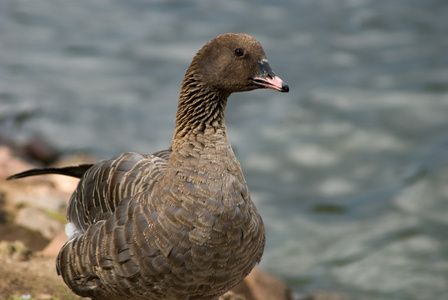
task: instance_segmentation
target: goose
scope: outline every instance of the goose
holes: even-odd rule
[[[216,299],[243,280],[261,259],[265,243],[265,235],[263,221],[251,199],[241,167],[235,156],[227,136],[224,113],[228,97],[233,93],[261,89],[271,89],[281,92],[289,92],[289,87],[271,69],[263,49],[258,41],[246,34],[226,33],[213,39],[197,52],[187,70],[181,86],[174,134],[170,148],[150,155],[129,152],[92,165],[88,164],[63,168],[34,169],[8,177],[12,179],[45,174],[60,174],[81,178],[68,203],[66,232],[69,239],[61,249],[56,260],[57,273],[75,294],[97,300],[133,299],[200,300]]]

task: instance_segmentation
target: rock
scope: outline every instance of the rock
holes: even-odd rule
[[[51,239],[59,233],[64,231],[64,225],[48,216],[45,212],[37,208],[31,207],[25,207],[20,210],[15,219],[15,223],[20,226],[36,231],[40,232],[46,239]]]
[[[23,148],[25,155],[35,160],[43,163],[47,165],[53,162],[58,158],[59,154],[55,147],[45,138],[40,135],[34,135],[26,143]]]
[[[25,246],[23,242],[19,241],[12,241],[14,242],[6,241],[0,241],[0,256],[8,258],[12,258],[14,260],[22,261],[27,260],[29,259],[32,253],[32,251]]]
[[[44,175],[48,177],[48,179],[53,183],[55,188],[59,191],[64,193],[65,201],[67,204],[70,197],[70,196],[76,188],[80,179],[66,176],[52,174],[50,175]]]
[[[28,169],[33,168],[33,166],[27,163],[21,159],[14,156],[11,148],[4,146],[0,146],[0,180],[2,181],[12,174],[15,174]]]
[[[242,294],[237,294],[231,291],[230,291],[223,295],[224,296],[219,297],[219,300],[247,300],[245,296]]]
[[[4,146],[0,146],[0,193],[4,193],[7,206],[12,213],[18,207],[24,206],[31,207],[37,207],[46,210],[50,210],[63,213],[65,216],[68,200],[75,189],[79,180],[76,178],[58,175],[35,176],[8,181],[4,181],[7,177],[20,172],[37,167],[33,166],[14,156],[11,149]]]
[[[43,300],[54,300],[55,298],[55,297],[49,294],[39,294],[35,296],[36,299]]]
[[[291,300],[291,294],[286,284],[279,279],[258,269],[254,269],[241,283],[231,290],[231,293],[226,293],[225,295],[220,297],[220,300],[236,300],[240,299],[251,300]]]
[[[8,218],[5,223],[0,223],[0,240],[5,241],[11,242],[18,241],[22,242],[26,247],[30,249],[33,253],[42,250],[48,243],[48,239],[44,238],[39,232],[33,231],[30,230],[21,226],[18,226],[13,223],[13,219]]]
[[[39,176],[7,181],[4,180],[11,175],[36,167],[27,163],[21,159],[14,156],[12,150],[5,146],[0,146],[0,193],[4,194],[5,205],[4,209],[8,210],[14,214],[16,208],[24,205],[26,206],[39,207],[45,210],[65,211],[70,194],[62,192],[55,188],[56,184],[51,181],[51,178],[44,176]]]
[[[57,257],[58,254],[62,247],[68,240],[67,235],[66,237],[65,233],[61,233],[57,235],[51,240],[51,241],[39,254],[46,257]]]
[[[51,166],[54,167],[61,167],[74,166],[82,164],[94,164],[100,161],[100,158],[96,157],[96,156],[83,153],[77,153],[72,155],[64,157],[60,159]],[[80,179],[71,177],[52,174],[50,175],[46,175],[54,184],[55,188],[60,191],[68,194],[67,203],[70,196],[76,188]]]
[[[293,297],[287,285],[279,279],[258,269],[254,269],[243,281],[229,292],[219,298],[219,300],[290,300],[294,299],[307,300],[350,300],[349,298],[341,294],[325,292],[318,292],[308,295],[303,298],[297,296]]]
[[[43,185],[41,186],[30,186],[24,189],[20,189],[20,186],[16,191],[9,194],[8,200],[19,206],[27,205],[26,206],[39,208],[45,210],[59,211],[63,211],[66,209],[68,200],[64,196],[66,195],[58,195],[58,193],[51,193],[50,189]]]

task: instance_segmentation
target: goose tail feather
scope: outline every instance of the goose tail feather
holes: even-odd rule
[[[9,180],[33,176],[51,174],[56,174],[74,177],[77,178],[81,178],[87,170],[91,168],[94,164],[83,164],[76,166],[72,166],[60,168],[38,168],[25,171],[11,176],[6,179]]]

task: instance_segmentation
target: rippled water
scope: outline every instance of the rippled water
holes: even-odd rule
[[[244,170],[252,195],[267,226],[268,241],[261,267],[286,279],[294,291],[300,294],[318,290],[340,291],[357,299],[448,299],[448,38],[448,2],[441,0],[251,1],[87,1],[4,0],[0,3],[0,133],[24,140],[33,133],[41,134],[67,153],[80,150],[93,152],[105,158],[126,151],[151,153],[169,146],[172,136],[178,91],[184,73],[194,53],[208,40],[223,32],[244,32],[253,35],[263,44],[272,68],[291,86],[290,94],[262,91],[232,95],[226,114],[230,138]],[[23,124],[16,121],[25,118]]]

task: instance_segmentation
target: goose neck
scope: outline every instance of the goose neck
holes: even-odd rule
[[[198,82],[194,80],[184,80],[179,98],[178,109],[176,117],[176,123],[175,132],[172,145],[173,150],[180,145],[189,140],[201,140],[205,143],[212,143],[223,138],[227,141],[226,127],[224,113],[229,94],[203,86]]]

